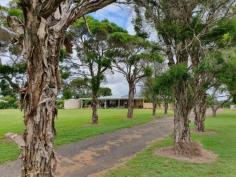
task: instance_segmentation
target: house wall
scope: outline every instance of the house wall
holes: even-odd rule
[[[153,104],[151,103],[143,103],[143,108],[146,109],[152,109],[153,108]],[[162,105],[157,105],[157,109],[164,109],[164,104],[160,104]],[[168,103],[170,104],[168,104],[168,109],[173,109],[173,104]]]
[[[91,101],[89,100],[83,100],[83,101],[79,99],[71,99],[69,100],[65,100],[64,103],[64,109],[75,109],[86,108],[90,108],[91,106]],[[114,99],[110,100],[109,99],[107,100],[106,101],[106,107],[109,108],[127,108],[128,99],[127,101],[127,99],[113,100]],[[136,99],[134,102],[134,107],[137,108],[144,108],[143,101],[142,99]],[[105,100],[99,100],[99,103],[98,108],[105,108]]]
[[[230,105],[230,109],[232,110],[236,110],[236,105]]]
[[[143,103],[143,108],[146,109],[152,109],[153,108],[153,104],[151,103]]]
[[[80,107],[80,101],[77,99],[73,99],[69,100],[65,100],[64,103],[64,109],[79,109]]]
[[[143,101],[144,100],[135,100],[134,103],[134,107],[137,108],[144,108]]]

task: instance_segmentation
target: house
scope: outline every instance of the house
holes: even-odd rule
[[[119,97],[108,96],[104,97],[99,97],[98,99],[99,103],[97,107],[106,109],[111,108],[127,108],[128,104],[128,97]],[[75,99],[65,100],[64,105],[64,109],[71,109],[86,108],[91,107],[92,98],[78,98],[80,99]],[[134,100],[134,107],[137,108],[144,108],[144,98],[142,97],[135,97]]]

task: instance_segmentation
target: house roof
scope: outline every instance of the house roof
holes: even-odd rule
[[[128,98],[128,96],[123,96],[119,97],[115,96],[105,96],[103,97],[99,97],[98,100],[127,100]],[[143,100],[144,98],[145,97],[141,97],[135,96],[134,99],[137,100]],[[79,100],[90,100],[93,98],[79,98]]]

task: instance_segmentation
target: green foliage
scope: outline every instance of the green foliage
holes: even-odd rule
[[[209,77],[214,78],[207,83],[205,83],[205,86],[209,88],[210,87],[220,88],[221,85],[225,85],[226,87],[225,91],[226,90],[229,92],[232,97],[234,102],[236,101],[236,73],[236,58],[235,51],[233,50],[223,50],[221,51],[217,51],[208,53],[208,55],[205,60],[202,61],[195,72],[202,73],[207,73]]]
[[[3,78],[0,82],[0,95],[5,96],[11,96],[15,97],[16,95],[16,94],[12,88],[11,87],[9,83],[4,79]]]
[[[94,17],[88,16],[86,17],[87,25],[83,18],[76,21],[73,25],[73,28],[77,29],[79,32],[87,35],[92,35],[96,37],[98,39],[103,40],[107,38],[107,35],[111,34],[111,33],[120,31],[121,32],[128,32],[122,28],[118,26],[114,23],[112,23],[107,20],[100,21],[93,18]],[[91,31],[91,34],[90,33]]]
[[[57,109],[64,109],[64,100],[62,99],[60,99],[56,101]]]
[[[20,63],[15,63],[12,65],[4,65],[0,64],[0,77],[1,75],[0,84],[0,95],[7,96],[7,95],[15,97],[18,92],[19,84],[19,80],[21,80],[22,74],[23,76],[26,72],[26,63],[24,62],[18,62]]]
[[[71,81],[68,86],[69,86],[72,91],[72,94],[74,98],[82,98],[91,97],[91,89],[89,85],[90,82],[88,78],[84,77],[86,78],[77,78]]]
[[[94,96],[98,96],[101,83],[105,78],[105,74],[104,74],[107,70],[112,69],[112,60],[109,55],[111,48],[109,44],[109,39],[113,34],[117,32],[122,33],[126,33],[128,32],[115,24],[110,22],[107,20],[99,21],[90,16],[86,16],[86,21],[82,19],[77,20],[73,25],[70,34],[74,35],[74,42],[76,46],[77,52],[78,57],[83,67],[83,71],[86,79],[86,84],[91,91]]]
[[[61,48],[60,51],[60,59],[59,57],[60,62],[64,62],[62,61],[68,56],[68,52],[67,52],[66,48]]]
[[[147,66],[144,70],[144,75],[147,77],[151,77],[153,74],[153,69],[149,66]]]
[[[226,65],[225,72],[222,73],[222,75],[223,75],[221,79],[222,83],[224,83],[226,85],[229,92],[233,99],[233,101],[236,105],[236,56],[234,52],[234,55],[229,58]]]
[[[65,71],[61,70],[61,78],[65,80],[69,78],[71,73],[69,71]]]
[[[206,35],[203,37],[203,41],[204,39],[205,43],[208,43],[214,42],[219,46],[217,47],[223,48],[231,46],[234,46],[236,43],[236,20],[234,19],[225,19],[220,21],[219,21],[217,25]]]
[[[13,109],[18,108],[18,102],[16,98],[11,96],[5,96],[4,99],[3,97],[1,101],[0,99],[0,109]]]
[[[132,47],[132,48],[137,47],[137,48],[139,47],[144,48],[148,47],[149,43],[148,41],[138,36],[131,35],[127,33],[123,32],[114,32],[109,36],[109,40],[110,44],[114,47],[121,47],[126,48],[128,49]]]
[[[143,22],[142,18],[141,11],[138,6],[135,6],[136,17],[134,23],[134,29],[136,32],[137,36],[138,36],[145,39],[148,38],[148,34],[143,30]]]
[[[9,17],[10,16],[14,16],[18,17],[22,19],[23,17],[23,13],[21,9],[9,9],[8,12]]]
[[[166,35],[170,36],[177,42],[178,42],[191,38],[193,35],[194,34],[192,28],[188,26],[184,26],[175,21],[163,21],[161,26],[158,30],[160,34],[161,35],[165,36]]]
[[[178,64],[173,66],[167,71],[156,78],[156,82],[155,87],[156,92],[159,93],[165,90],[168,90],[174,87],[174,86],[179,84],[180,82],[189,80],[191,77],[188,71],[188,69],[186,65],[184,64]]]
[[[106,93],[98,93],[101,92],[100,83],[105,80],[105,74],[104,74],[107,70],[112,69],[112,59],[109,54],[111,49],[109,44],[109,40],[110,36],[117,32],[122,33],[126,33],[128,32],[115,24],[110,22],[107,20],[99,21],[90,16],[87,16],[86,19],[79,19],[73,24],[69,34],[72,38],[76,47],[78,57],[83,68],[82,75],[84,75],[84,78],[72,81],[72,85],[75,89],[75,93],[79,93],[77,95],[91,96],[89,95],[97,96],[107,94],[112,94],[108,92]],[[91,91],[89,92],[84,90],[86,89]],[[76,69],[81,69],[80,67]]]
[[[0,75],[16,74],[22,74],[26,72],[26,63],[24,62],[21,62],[17,63],[11,66],[9,65],[4,65],[0,64]]]
[[[73,95],[72,96],[72,91],[69,87],[65,87],[63,90],[63,98],[66,99],[71,99]]]
[[[112,90],[109,88],[105,87],[101,87],[99,90],[98,95],[101,96],[111,96],[112,94]]]

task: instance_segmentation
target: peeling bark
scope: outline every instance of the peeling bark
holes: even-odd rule
[[[35,177],[49,177],[54,176],[57,162],[53,145],[55,133],[54,121],[57,114],[56,103],[56,98],[59,87],[59,74],[58,63],[60,46],[63,38],[59,34],[50,31],[49,27],[47,24],[46,19],[40,18],[32,13],[29,13],[26,20],[26,26],[24,40],[24,57],[27,58],[28,64],[27,72],[28,76],[27,99],[25,103],[24,120],[26,128],[23,137],[26,144],[21,153],[22,163],[22,177],[26,177],[30,176]]]
[[[24,123],[26,128],[23,135],[23,142],[26,144],[21,144],[21,160],[22,164],[21,173],[21,177],[51,177],[55,176],[57,161],[53,143],[55,132],[54,122],[57,115],[56,102],[57,94],[60,86],[59,71],[58,67],[60,48],[63,41],[65,31],[69,25],[75,21],[78,18],[88,13],[101,8],[115,1],[112,0],[103,0],[91,1],[87,0],[79,1],[70,0],[63,1],[61,0],[57,1],[50,0],[46,1],[21,1],[20,4],[24,14],[23,33],[23,56],[27,61],[27,87],[25,91],[24,104]],[[19,28],[14,31],[21,32],[22,26],[19,26]]]
[[[183,81],[178,85],[176,86],[175,90],[176,94],[175,99],[176,99],[175,103],[174,116],[174,131],[175,149],[176,153],[182,155],[187,155],[191,154],[191,148],[189,149],[191,142],[189,123],[190,124],[189,116],[191,109],[188,99],[188,90],[187,83],[184,81]]]
[[[194,118],[196,130],[200,132],[204,132],[205,130],[205,119],[207,106],[206,97],[207,97],[205,93],[204,93],[200,95],[196,98],[196,100],[194,110]]]
[[[24,141],[22,136],[14,133],[8,133],[4,135],[6,136],[5,137],[10,140],[17,144],[20,149],[22,149],[22,147],[25,147],[25,141]]]
[[[92,122],[93,124],[97,124],[98,122],[98,116],[97,111],[98,99],[96,95],[94,95],[92,101]]]
[[[127,117],[128,119],[132,119],[133,117],[134,102],[135,90],[135,85],[132,81],[130,84],[129,82],[129,87],[128,102],[128,110]]]
[[[153,104],[152,110],[152,114],[153,118],[157,118],[156,111],[157,113],[157,97],[154,93],[152,96],[152,106]]]

